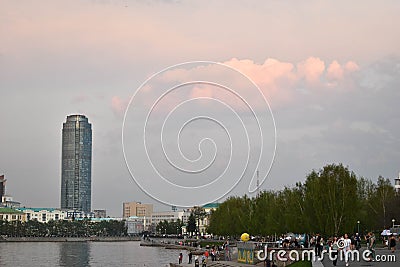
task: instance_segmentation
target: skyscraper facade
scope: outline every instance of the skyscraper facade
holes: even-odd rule
[[[87,212],[91,212],[91,174],[92,152],[92,130],[91,125],[88,120],[84,115],[68,115],[65,123],[63,123],[62,136],[62,157],[61,192],[61,209],[72,209]]]

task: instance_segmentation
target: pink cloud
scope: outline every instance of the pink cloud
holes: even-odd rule
[[[353,61],[349,61],[345,64],[345,68],[348,72],[352,72],[357,71],[359,70],[359,66],[354,62]]]
[[[297,64],[297,68],[299,77],[304,77],[306,81],[309,85],[318,85],[321,81],[321,77],[323,74],[325,70],[325,63],[319,58],[314,57],[310,57],[304,61]]]
[[[116,115],[121,116],[123,115],[125,111],[129,101],[128,99],[122,99],[118,96],[113,96],[111,100],[111,107],[113,111]]]
[[[237,70],[245,75],[255,83],[272,106],[281,106],[296,100],[297,88],[304,88],[304,90],[327,89],[340,91],[347,88],[352,87],[353,83],[351,77],[351,73],[357,71],[359,68],[355,62],[349,60],[346,64],[342,65],[335,59],[329,64],[317,57],[310,57],[298,63],[283,62],[276,59],[268,58],[261,64],[248,59],[241,59],[233,58],[222,63]],[[142,90],[143,94],[140,103],[147,106],[151,106],[154,99],[157,99],[157,94],[163,93],[162,88],[169,88],[178,82],[207,81],[219,83],[225,86],[238,88],[245,91],[248,86],[248,80],[231,72],[221,71],[221,66],[211,65],[206,64],[189,68],[177,68],[164,72],[153,81],[154,84],[148,85]],[[217,98],[223,101],[228,100],[235,105],[241,101],[232,100],[231,96],[219,88],[204,84],[195,86],[189,90],[182,89],[179,93],[175,92],[163,101],[163,105],[167,109],[176,105],[185,100],[198,97],[210,97]],[[125,110],[127,102],[117,97],[113,97],[112,102],[112,106],[115,113],[122,114]],[[240,91],[239,94],[245,94],[253,103],[259,101],[259,95],[254,94],[244,91]],[[321,93],[325,91],[320,90]]]
[[[213,97],[214,93],[213,92],[213,88],[208,86],[204,87],[205,86],[200,87],[196,86],[191,91],[191,98],[204,97]]]
[[[342,67],[335,59],[329,66],[327,70],[327,78],[331,80],[340,80],[343,78],[344,72]]]

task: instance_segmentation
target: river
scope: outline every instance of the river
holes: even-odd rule
[[[169,266],[170,261],[177,263],[179,253],[182,252],[186,261],[186,251],[170,250],[159,247],[140,247],[140,242],[134,241],[128,241],[126,242],[4,242],[0,243],[0,266],[16,266],[23,267],[27,266],[31,267],[42,266],[71,266],[75,267],[86,266],[141,266],[156,267]]]

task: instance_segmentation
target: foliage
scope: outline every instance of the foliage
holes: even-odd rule
[[[127,234],[127,229],[125,225],[125,221],[118,221],[114,220],[110,221],[92,222],[89,220],[69,221],[65,220],[59,220],[57,221],[51,220],[47,223],[42,223],[35,220],[30,220],[26,222],[14,221],[12,222],[0,220],[0,235],[23,237],[73,237],[102,236],[122,236]]]
[[[165,220],[158,223],[156,227],[156,231],[161,234],[181,234],[182,232],[182,226],[184,225],[179,218],[177,221],[175,221],[169,222]]]
[[[191,234],[193,234],[196,230],[197,228],[196,223],[196,219],[193,213],[194,212],[192,212],[189,217],[188,219],[187,226],[187,232]]]
[[[218,209],[211,213],[208,232],[219,235],[230,236],[238,236],[245,231],[253,235],[268,236],[290,232],[301,233],[320,233],[326,236],[357,232],[359,227],[361,232],[373,230],[379,230],[389,227],[393,218],[400,218],[400,196],[396,195],[394,188],[389,179],[379,177],[376,184],[369,180],[362,177],[358,177],[346,167],[341,164],[325,165],[320,171],[312,171],[308,174],[304,183],[298,183],[293,187],[287,187],[279,191],[265,191],[252,198],[247,196],[239,197],[230,197],[221,204]]]

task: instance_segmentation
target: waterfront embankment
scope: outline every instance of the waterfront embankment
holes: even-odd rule
[[[139,241],[142,239],[139,237],[121,237],[117,236],[115,237],[111,236],[103,237],[96,236],[88,237],[14,237],[0,236],[0,242],[114,242],[135,241]]]

